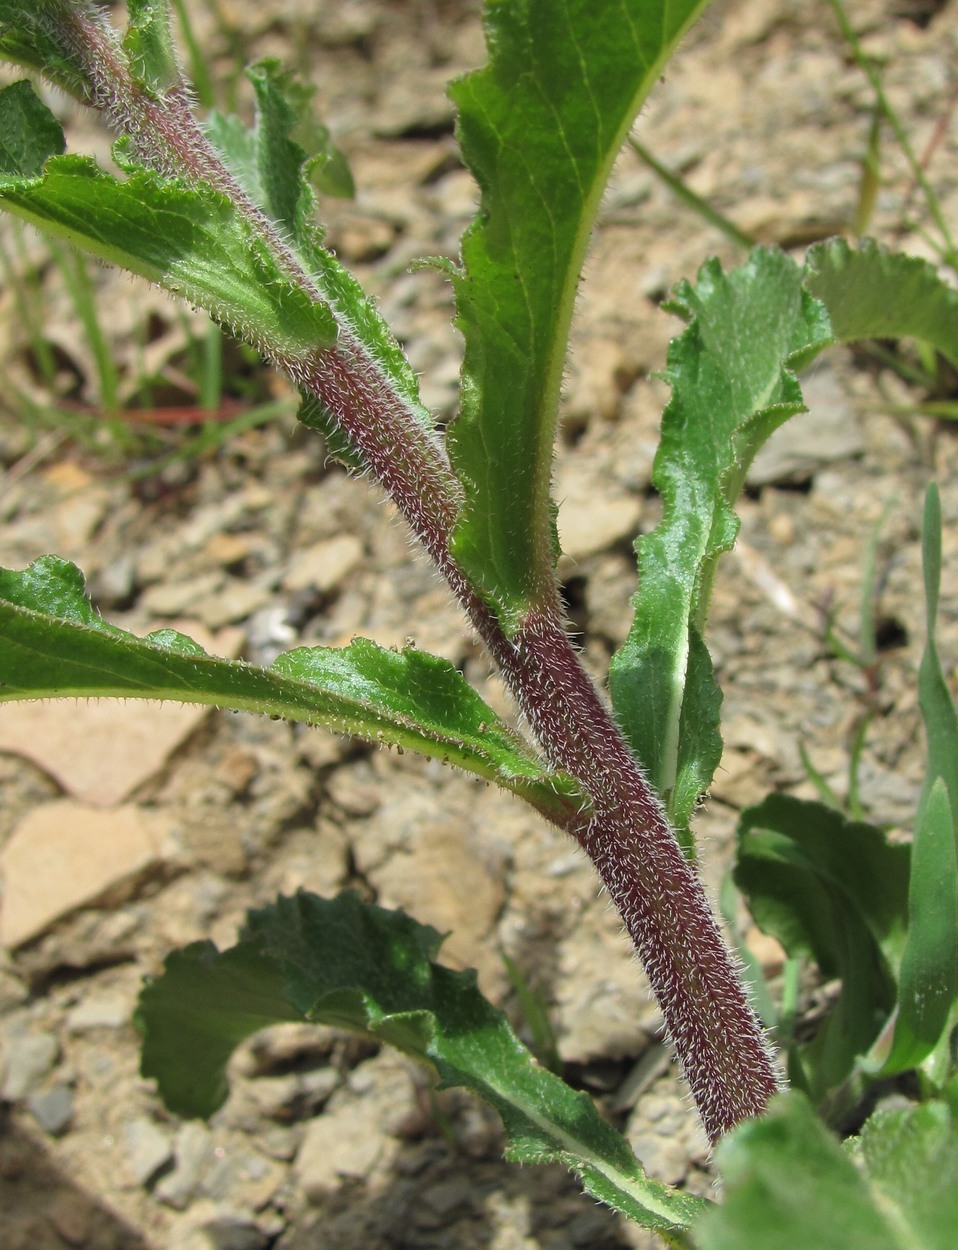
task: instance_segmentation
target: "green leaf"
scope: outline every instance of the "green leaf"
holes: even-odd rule
[[[253,86],[256,100],[256,116],[253,131],[247,132],[235,118],[222,119],[219,124],[240,125],[242,143],[227,150],[224,154],[239,157],[232,165],[245,188],[270,219],[280,225],[301,251],[307,251],[319,235],[314,217],[316,200],[303,176],[307,153],[290,137],[299,122],[289,97],[293,84],[292,77],[282,71],[278,61],[269,58],[253,65],[246,74]],[[215,129],[210,136],[216,138]]]
[[[698,797],[708,788],[722,753],[718,725],[721,699],[702,637],[716,562],[733,544],[739,526],[732,510],[755,452],[776,427],[805,407],[793,372],[832,339],[825,312],[802,289],[802,271],[782,252],[756,248],[746,264],[726,274],[714,259],[701,268],[696,285],[679,284],[670,307],[689,323],[688,329],[670,345],[666,378],[673,390],[664,415],[652,479],[663,500],[663,519],[655,530],[637,541],[639,588],[633,599],[636,614],[627,640],[611,662],[610,687],[617,717],[678,827],[686,827]]]
[[[69,94],[86,103],[91,103],[93,92],[82,56],[69,35],[69,0],[0,0],[0,60],[6,60],[40,73]]]
[[[927,492],[923,536],[923,554],[927,624],[926,644],[919,672],[919,700],[928,739],[927,776],[920,801],[911,851],[911,880],[908,905],[909,928],[901,965],[898,1004],[892,1047],[881,1072],[896,1073],[918,1065],[936,1048],[947,1027],[958,996],[958,836],[954,816],[958,808],[958,717],[938,657],[936,631],[941,569],[941,518],[938,491],[933,484]]]
[[[332,143],[329,130],[315,122],[304,127],[302,121],[298,130],[307,136],[304,140],[315,155],[311,157],[308,167],[309,176],[313,185],[321,194],[342,199],[354,199],[356,192],[355,182],[345,153]]]
[[[943,282],[931,264],[920,258],[887,251],[872,240],[861,240],[856,251],[845,240],[836,239],[812,246],[807,257],[806,288],[827,307],[836,340],[845,342],[866,338],[894,338],[912,336],[932,345],[958,367],[958,290]]]
[[[315,198],[308,179],[327,170],[333,178],[343,163],[340,152],[331,145],[328,131],[312,118],[308,105],[312,92],[279,69],[277,62],[268,59],[253,66],[248,73],[256,94],[256,115],[252,129],[235,117],[212,112],[205,126],[206,135],[255,205],[281,228],[305,270],[334,312],[345,335],[359,340],[393,386],[418,424],[431,432],[436,424],[419,399],[418,379],[397,342],[357,280],[322,246],[322,230],[315,220]],[[300,418],[310,427],[319,428],[330,437],[332,453],[359,468],[355,454],[337,432],[335,421],[310,397],[301,409]],[[295,139],[298,134],[322,146],[312,148],[309,156]],[[339,189],[352,191],[350,177]]]
[[[453,279],[465,349],[461,414],[449,433],[450,454],[469,501],[453,542],[454,553],[510,633],[518,627],[529,606],[551,592],[556,545],[550,491],[553,448],[569,324],[589,236],[612,164],[642,103],[678,41],[706,0],[613,0],[598,6],[585,0],[499,1],[485,7],[489,65],[454,83],[449,91],[459,113],[459,136],[464,161],[475,175],[481,192],[479,215],[462,240],[463,273]]]
[[[954,1103],[934,1100],[904,1109],[880,1109],[864,1125],[853,1155],[864,1167],[878,1207],[884,1212],[890,1228],[899,1229],[900,1245],[919,1246],[924,1250],[950,1250],[958,1223],[958,1131]]]
[[[889,844],[881,830],[867,824],[846,821],[839,812],[821,803],[801,801],[790,796],[774,795],[743,813],[739,826],[735,879],[759,928],[775,937],[791,957],[813,957],[825,979],[841,978],[842,994],[814,1038],[802,1051],[811,1094],[817,1101],[835,1090],[851,1073],[857,1058],[869,1051],[896,999],[893,970],[902,945],[907,902],[909,847]]]
[[[939,776],[932,787],[916,824],[912,854],[908,937],[902,957],[897,1010],[892,1048],[881,1070],[883,1074],[895,1074],[918,1066],[939,1044],[958,996],[958,888],[956,884],[955,826],[945,782]]]
[[[48,697],[136,697],[208,705],[255,712],[326,727],[440,759],[522,795],[540,810],[561,821],[580,792],[566,775],[549,773],[447,661],[411,648],[396,653],[359,638],[345,648],[303,647],[282,655],[268,669],[209,656],[192,640],[167,629],[141,639],[101,620],[85,595],[82,573],[72,565],[51,555],[39,559],[24,572],[0,571],[0,701]]]
[[[53,114],[40,100],[29,82],[22,80],[0,90],[0,175],[20,175],[30,178],[38,175],[49,158],[63,152],[65,144],[62,128]]]
[[[937,647],[937,622],[942,562],[940,501],[937,486],[932,483],[927,492],[923,530],[922,547],[926,612],[926,642],[919,671],[919,700],[927,737],[928,749],[927,773],[923,798],[927,797],[938,778],[944,781],[952,811],[958,814],[958,715],[945,679]]]
[[[338,194],[351,193],[352,183],[344,159],[306,108],[311,94],[266,60],[249,73],[257,96],[257,121],[250,132],[237,119],[212,116],[207,135],[253,204],[237,194],[235,203],[194,173],[210,155],[201,151],[181,182],[128,158],[131,151],[148,164],[156,159],[140,116],[116,122],[125,132],[113,150],[126,178],[117,180],[83,157],[59,157],[48,161],[40,177],[36,160],[0,176],[0,206],[113,264],[144,276],[210,312],[215,319],[268,356],[281,360],[295,378],[305,377],[304,358],[334,343],[370,384],[379,370],[413,419],[435,440],[435,423],[419,399],[418,381],[403,352],[359,284],[321,244],[321,232],[313,218],[315,204],[309,177]],[[158,93],[176,68],[167,55],[167,13],[160,0],[139,0],[133,7],[125,49],[131,64],[121,70],[139,80],[128,91]],[[11,56],[26,42],[22,60],[44,71],[56,49],[43,43],[43,31],[62,28],[65,49],[72,48],[71,23],[80,19],[68,4],[51,4],[63,21],[33,21],[22,5],[0,2],[0,36],[6,35]],[[308,158],[295,139],[297,134],[320,146]],[[277,227],[272,236],[254,206]],[[23,151],[34,151],[40,144],[29,141]]]
[[[139,86],[155,97],[161,97],[166,90],[180,81],[172,35],[171,18],[168,0],[128,0],[128,29],[122,41],[132,76]]]
[[[479,993],[474,972],[455,972],[435,962],[441,935],[400,913],[382,910],[347,892],[330,901],[302,893],[250,914],[238,945],[220,955],[206,942],[169,956],[163,975],[142,991],[137,1019],[145,1034],[142,1074],[157,1078],[166,1105],[184,1115],[210,1115],[226,1097],[225,1064],[234,1045],[264,1024],[263,1014],[276,1004],[276,1022],[296,1018],[347,1029],[389,1044],[436,1069],[443,1086],[464,1086],[479,1094],[500,1112],[509,1138],[508,1157],[525,1164],[558,1161],[575,1170],[593,1195],[647,1227],[658,1229],[676,1244],[683,1244],[682,1231],[707,1204],[647,1178],[622,1137],[601,1119],[590,1099],[538,1065],[500,1012]]]
[[[320,192],[342,198],[353,198],[356,189],[344,154],[332,143],[330,131],[316,117],[313,108],[314,87],[283,71],[278,60],[266,59],[253,65],[247,74],[256,91],[260,153],[273,150],[287,164],[289,178],[295,172],[298,178],[300,167]],[[267,181],[270,175],[264,171]]]
[[[142,989],[135,1021],[147,1036],[142,1051],[142,1075],[157,1077],[165,1104],[174,1113],[188,1117],[208,1117],[226,1101],[230,1089],[225,1068],[236,1047],[252,1034],[277,1023],[302,1021],[302,1015],[289,1000],[274,960],[245,943],[220,954],[210,941],[199,941],[166,957],[164,974],[157,980],[148,980]],[[182,1048],[186,1045],[194,1049],[192,1056]]]
[[[698,1250],[852,1250],[951,1250],[958,1225],[958,1134],[952,1109],[944,1102],[930,1102],[900,1110],[879,1110],[865,1124],[861,1137],[847,1151],[822,1127],[805,1099],[795,1091],[774,1100],[766,1117],[741,1125],[717,1146],[716,1161],[725,1181],[723,1205],[706,1209],[692,1232]]]
[[[336,324],[328,308],[315,302],[289,279],[226,197],[205,184],[187,185],[146,170],[128,169],[123,182],[100,169],[92,159],[76,155],[50,156],[40,175],[32,158],[0,176],[0,206],[95,255],[145,277],[209,310],[217,319],[265,350],[304,353],[336,341]],[[10,99],[8,92],[0,96],[0,130],[13,113],[25,151],[34,137],[38,148],[50,150],[51,130],[37,107],[27,114],[21,93]]]

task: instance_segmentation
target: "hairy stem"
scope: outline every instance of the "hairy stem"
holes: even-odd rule
[[[562,626],[557,594],[510,639],[450,554],[449,541],[458,510],[458,492],[445,492],[442,476],[409,438],[397,444],[396,409],[401,403],[356,344],[336,348],[316,354],[310,372],[298,378],[339,421],[441,571],[496,662],[552,766],[572,774],[590,797],[590,813],[570,807],[561,825],[574,835],[595,865],[625,923],[648,976],[710,1139],[714,1141],[743,1119],[761,1114],[779,1082],[766,1041],[693,867],[686,860],[656,795],[580,662]]]
[[[709,1137],[713,1142],[743,1119],[759,1115],[780,1085],[769,1049],[693,866],[685,858],[659,801],[584,670],[565,632],[552,620],[529,621],[517,641],[518,664],[501,661],[515,693],[554,765],[573,774],[590,796],[593,807],[588,823],[573,831],[594,864],[628,929],[655,995]]]
[[[396,505],[441,572],[493,656],[551,765],[574,776],[590,799],[589,811],[568,804],[565,815],[549,814],[576,838],[594,863],[624,921],[644,966],[712,1142],[741,1120],[761,1113],[779,1084],[766,1042],[693,867],[686,861],[654,791],[583,668],[565,632],[556,587],[548,587],[518,633],[508,639],[494,614],[450,554],[450,538],[463,504],[463,494],[438,435],[424,426],[347,323],[340,322],[336,344],[315,350],[307,359],[275,353],[276,363],[319,400]],[[239,187],[191,115],[187,91],[177,83],[161,96],[143,90],[130,76],[114,33],[98,11],[82,3],[68,8],[70,44],[82,52],[95,102],[152,166],[172,175],[205,180],[228,195],[297,284],[318,301],[323,297],[277,230]]]
[[[771,1096],[782,1086],[769,1047],[696,872],[685,857],[655,793],[580,662],[556,612],[530,618],[514,640],[507,639],[490,610],[475,594],[447,555],[437,561],[494,658],[552,765],[572,774],[590,797],[591,811],[573,813],[560,825],[574,836],[591,859],[624,922],[643,965],[710,1140],[714,1142],[742,1120],[762,1114]]]

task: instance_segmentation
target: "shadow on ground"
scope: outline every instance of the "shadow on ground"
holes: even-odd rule
[[[8,1106],[0,1108],[0,1245],[5,1250],[66,1250],[80,1246],[90,1250],[149,1250],[148,1244],[136,1230],[73,1183],[50,1158],[40,1141],[36,1140],[12,1113]]]

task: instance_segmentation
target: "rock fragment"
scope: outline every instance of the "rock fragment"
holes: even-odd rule
[[[114,905],[130,897],[141,883],[161,870],[168,859],[169,826],[163,816],[130,805],[105,812],[66,799],[38,805],[19,823],[0,853],[0,872],[4,885],[0,925],[0,944],[13,949],[38,937],[61,918],[83,907]]]

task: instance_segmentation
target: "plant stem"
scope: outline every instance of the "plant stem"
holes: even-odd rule
[[[450,539],[463,505],[463,493],[438,435],[424,426],[353,331],[340,320],[337,342],[303,357],[274,352],[274,362],[320,401],[398,508],[439,569],[491,653],[552,766],[572,774],[590,799],[589,811],[570,803],[552,818],[576,837],[595,865],[625,923],[646,970],[710,1138],[713,1142],[742,1119],[761,1114],[779,1083],[766,1042],[692,865],[686,860],[655,793],[582,666],[565,631],[556,586],[551,586],[511,639],[450,553]],[[323,296],[276,229],[240,188],[192,117],[186,90],[179,82],[159,96],[133,82],[114,32],[99,12],[82,3],[68,9],[71,46],[81,54],[96,102],[151,166],[171,175],[206,181],[227,194],[294,280],[317,301]]]
[[[710,1139],[714,1141],[743,1119],[759,1115],[780,1085],[767,1043],[693,867],[684,856],[656,795],[580,662],[563,627],[557,593],[508,640],[494,614],[450,555],[450,537],[458,514],[458,493],[445,477],[452,472],[423,455],[421,427],[401,426],[402,403],[356,342],[341,342],[316,354],[310,371],[298,373],[296,380],[318,397],[363,456],[447,581],[494,659],[552,766],[572,774],[589,796],[592,811],[581,812],[570,806],[566,820],[556,822],[573,834],[592,860],[625,923],[648,976]]]
[[[744,1118],[760,1115],[780,1085],[762,1029],[747,998],[732,957],[720,933],[695,869],[685,858],[660,803],[583,668],[563,628],[543,618],[528,622],[514,645],[483,633],[513,692],[553,764],[573,774],[591,798],[592,810],[568,826],[596,867],[631,936],[664,1017],[667,1033],[676,1049],[710,1140],[715,1141]]]
[[[514,639],[507,639],[494,615],[450,556],[447,535],[430,528],[420,509],[404,513],[447,580],[493,657],[552,766],[572,774],[591,799],[591,811],[571,811],[561,826],[574,835],[595,866],[629,932],[664,1017],[666,1031],[677,1052],[710,1141],[714,1142],[743,1119],[759,1116],[781,1084],[769,1046],[695,870],[684,855],[659,800],[577,656],[562,623],[557,603],[528,618]]]

